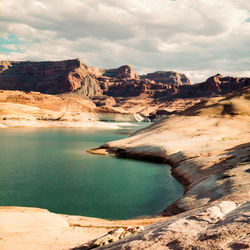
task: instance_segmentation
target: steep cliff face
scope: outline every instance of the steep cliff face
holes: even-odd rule
[[[186,85],[180,86],[178,91],[174,97],[185,98],[207,97],[214,96],[218,96],[223,95],[250,85],[250,78],[246,77],[224,77],[220,74],[215,75],[209,78],[204,82],[192,85]]]
[[[152,80],[158,83],[162,83],[171,85],[178,86],[186,84],[191,84],[190,79],[185,76],[187,75],[171,71],[155,71],[157,72],[147,74],[142,76],[141,78],[143,79],[147,79]]]
[[[99,86],[94,79],[94,74],[89,71],[87,66],[81,63],[79,59],[72,60],[69,60],[53,62],[18,62],[4,61],[0,62],[0,88],[6,90],[37,91],[43,93],[56,94],[79,91],[81,89],[80,93],[84,96],[94,96],[101,93]]]
[[[128,65],[123,65],[118,68],[114,69],[108,69],[104,71],[103,76],[105,76],[115,78],[122,79],[127,78],[138,79],[139,77],[137,73],[133,70],[132,66]]]
[[[191,85],[189,79],[183,74],[171,71],[159,71],[145,75],[139,76],[130,65],[124,65],[115,69],[99,69],[94,67],[90,67],[84,64],[78,59],[70,60],[52,62],[22,62],[0,61],[0,89],[9,90],[35,91],[48,94],[74,93],[84,97],[94,97],[104,95],[115,97],[136,97],[165,98],[169,100],[176,98],[188,98],[207,97],[215,95],[222,95],[241,88],[250,84],[249,78],[239,77],[224,77],[218,74],[209,78],[204,82],[197,84]]]
[[[125,65],[115,69],[111,69],[104,71],[103,75],[99,75],[98,79],[100,86],[103,90],[103,94],[110,96],[117,97],[131,97],[140,96],[151,97],[156,98],[174,94],[178,92],[177,88],[181,85],[186,84],[190,84],[190,80],[183,74],[171,71],[167,72],[160,72],[160,71],[141,76],[138,76],[130,65]]]
[[[171,85],[161,83],[157,83],[149,80],[147,79],[123,79],[109,78],[109,79],[101,77],[102,78],[98,78],[99,84],[103,91],[103,94],[110,96],[117,97],[132,97],[139,96],[144,97],[150,97],[154,98],[163,97],[167,95],[171,95],[177,92],[176,87]]]

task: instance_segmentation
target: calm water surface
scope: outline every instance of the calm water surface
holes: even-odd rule
[[[24,206],[46,208],[53,212],[113,219],[125,219],[154,214],[161,212],[166,206],[181,196],[184,188],[170,175],[170,167],[166,165],[123,159],[112,157],[92,155],[83,151],[96,147],[108,141],[126,137],[130,129],[116,130],[91,130],[69,129],[35,129],[20,128],[16,129],[0,129],[0,206]]]

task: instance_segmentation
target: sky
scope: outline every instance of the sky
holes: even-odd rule
[[[140,74],[152,72],[159,70],[171,70],[184,73],[189,77],[193,83],[200,82],[215,74],[220,73],[226,76],[250,76],[250,0],[245,0],[1,0],[0,7],[0,60],[33,60],[37,61],[50,60],[60,60],[80,58],[83,63],[100,68],[115,68],[121,65],[130,64]]]

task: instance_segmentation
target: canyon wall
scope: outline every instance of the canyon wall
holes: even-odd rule
[[[100,88],[96,81],[92,72],[88,70],[87,66],[81,63],[79,59],[72,60],[68,60],[55,62],[22,62],[0,61],[0,89],[7,90],[35,91],[48,94],[57,94],[78,91],[79,94],[85,96],[95,96],[101,94]]]
[[[130,65],[124,65],[114,69],[100,69],[83,64],[79,59],[60,61],[50,62],[28,62],[0,61],[0,89],[7,90],[37,91],[42,93],[51,94],[73,93],[83,97],[87,97],[91,98],[104,95],[111,97],[138,97],[161,98],[166,98],[166,100],[171,100],[177,98],[193,98],[217,96],[223,95],[244,87],[250,85],[250,78],[242,77],[224,77],[218,74],[209,78],[204,82],[196,84],[192,84],[185,74],[169,71],[158,71],[139,76]]]

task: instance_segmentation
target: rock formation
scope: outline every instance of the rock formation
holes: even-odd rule
[[[88,127],[119,128],[119,126],[112,126],[112,124],[106,124],[100,121],[127,122],[143,121],[144,118],[134,112],[128,112],[122,109],[109,107],[98,107],[90,100],[85,99],[78,95],[68,94],[58,96],[54,95],[43,94],[38,92],[31,92],[27,93],[20,91],[14,91],[0,90],[0,126],[7,127],[17,126],[40,127],[82,127],[80,128]]]
[[[35,91],[50,94],[56,94],[79,91],[77,92],[84,96],[95,96],[101,94],[100,88],[95,79],[94,75],[89,71],[87,66],[81,63],[79,58],[74,60],[69,60],[54,62],[18,62],[4,61],[0,62],[0,89],[9,90]]]
[[[226,94],[238,89],[242,89],[243,87],[248,86],[250,85],[250,78],[246,77],[224,77],[220,74],[217,74],[217,75],[210,77],[204,82],[196,84],[190,85],[182,85],[174,96],[174,97],[185,98],[210,97],[213,96],[218,96]]]
[[[204,82],[192,85],[187,77],[183,74],[171,71],[159,71],[140,76],[136,73],[130,65],[124,65],[115,69],[99,69],[94,67],[90,67],[84,64],[78,59],[69,60],[54,62],[22,62],[0,61],[0,89],[9,90],[36,91],[49,94],[74,93],[84,97],[94,97],[104,95],[112,97],[133,97],[166,98],[166,100],[171,100],[177,98],[191,98],[208,97],[216,95],[222,95],[241,88],[250,84],[249,78],[239,77],[224,77],[219,74],[209,78]]]
[[[185,76],[187,75],[171,71],[155,71],[157,72],[145,74],[140,78],[152,80],[156,82],[161,83],[177,86],[183,85],[187,84],[187,85],[191,84],[190,79]]]
[[[115,78],[122,79],[130,78],[134,79],[138,79],[139,78],[138,74],[134,71],[131,65],[123,65],[116,69],[109,69],[104,71],[103,76]]]
[[[169,95],[176,93],[176,89],[171,85],[176,85],[176,86],[184,84],[188,81],[185,75],[173,72],[167,72],[163,77],[153,81],[144,77],[140,78],[130,65],[124,65],[115,69],[99,69],[85,65],[79,59],[69,60],[54,62],[22,62],[0,61],[0,89],[9,90],[36,91],[48,94],[57,94],[73,92],[85,97],[93,97],[102,95],[102,94],[115,97],[142,96],[157,97]],[[171,84],[165,84],[169,82]]]
[[[83,111],[82,106],[83,98],[92,98],[92,104],[104,109],[95,108],[91,110],[87,109],[84,120],[125,121],[140,121],[145,119],[157,120],[183,110],[202,100],[212,96],[219,96],[250,85],[250,78],[242,77],[224,77],[218,74],[209,78],[204,82],[191,85],[189,79],[183,74],[170,71],[159,71],[142,76],[138,76],[130,65],[125,65],[115,69],[100,69],[83,64],[79,59],[54,62],[18,62],[4,61],[0,62],[0,89],[7,90],[19,90],[28,92],[33,91],[47,94],[58,95],[59,99],[48,96],[37,95],[14,94],[10,92],[2,93],[5,98],[4,102],[10,102],[16,104],[6,104],[2,105],[4,112],[8,112],[8,116],[0,116],[8,120],[27,117],[27,112],[31,112],[30,107],[22,106],[21,110],[26,112],[17,112],[17,106],[22,104],[34,106],[48,111],[44,112],[54,119],[61,119],[61,113],[53,114],[51,112],[67,112],[67,119],[81,121],[83,118]],[[57,105],[52,105],[47,109],[48,100],[54,100]],[[71,107],[74,107],[74,112],[79,112],[80,116],[75,114],[73,119]],[[41,119],[37,115],[28,118],[34,120]],[[40,107],[42,102],[37,99],[44,100],[45,104],[45,108]],[[8,105],[11,106],[9,112],[6,111]],[[25,102],[25,97],[30,102]],[[46,114],[41,117],[48,117]],[[57,111],[53,110],[57,106]]]

